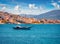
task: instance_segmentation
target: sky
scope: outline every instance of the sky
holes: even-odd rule
[[[60,9],[60,0],[0,0],[0,11],[9,12],[9,13],[18,14],[26,14],[37,15],[48,12],[49,11],[57,9]]]

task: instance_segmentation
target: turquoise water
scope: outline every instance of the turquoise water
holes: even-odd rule
[[[0,24],[0,44],[60,44],[60,24],[19,24],[22,26],[32,26],[31,30],[14,30],[13,27],[17,24]]]

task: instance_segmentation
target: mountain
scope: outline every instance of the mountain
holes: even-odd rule
[[[24,14],[26,15],[21,15],[23,16],[31,18],[41,19],[45,18],[43,19],[56,19],[60,20],[60,10],[51,10],[53,11],[49,11],[49,12],[38,15],[28,15]]]

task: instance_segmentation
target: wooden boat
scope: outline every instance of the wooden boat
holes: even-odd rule
[[[13,29],[20,30],[30,30],[31,27],[21,26],[17,26],[12,28],[15,28]]]

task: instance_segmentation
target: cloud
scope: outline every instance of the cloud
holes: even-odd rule
[[[3,8],[0,10],[5,11],[6,11],[7,7],[3,6],[5,7],[1,7]]]
[[[1,6],[0,11],[2,11],[6,12],[7,10],[7,6],[8,8],[7,4],[0,4],[0,8]]]
[[[28,14],[33,15],[39,15],[46,12],[50,11],[51,10],[47,10],[44,6],[36,6],[39,8],[35,9],[30,10],[32,9],[23,9],[20,14],[25,14],[30,15]]]
[[[38,7],[37,8],[35,4],[29,4],[29,8],[32,9],[37,9]]]
[[[14,10],[18,10],[17,11],[20,9],[19,5],[16,5],[14,9]]]
[[[60,5],[58,3],[54,2],[50,3],[57,9],[60,9]]]
[[[1,8],[2,7],[6,6],[6,4],[0,4]]]
[[[20,14],[21,10],[20,11],[20,6],[18,5],[17,4],[14,8],[14,13],[16,14]]]
[[[40,5],[39,10],[42,11],[46,10],[45,6],[41,6]]]
[[[46,11],[44,7],[46,6],[39,5],[41,6],[36,6],[36,4],[28,4],[28,6],[25,6],[25,7],[18,4],[12,7],[9,5],[8,7],[8,3],[6,6],[2,6],[2,11],[4,11],[14,14],[26,14],[37,15],[41,14],[48,11],[47,9]],[[2,5],[3,5],[3,4],[2,3]],[[22,7],[23,7],[23,8],[22,9]]]
[[[49,10],[45,10],[44,6],[35,6],[35,4],[31,5],[28,6],[30,7],[26,9],[24,8],[25,9],[20,8],[20,5],[16,5],[14,8],[13,10],[13,8],[10,10],[9,11],[10,13],[17,14],[26,14],[30,15],[28,14],[34,15],[38,15],[48,11]]]

